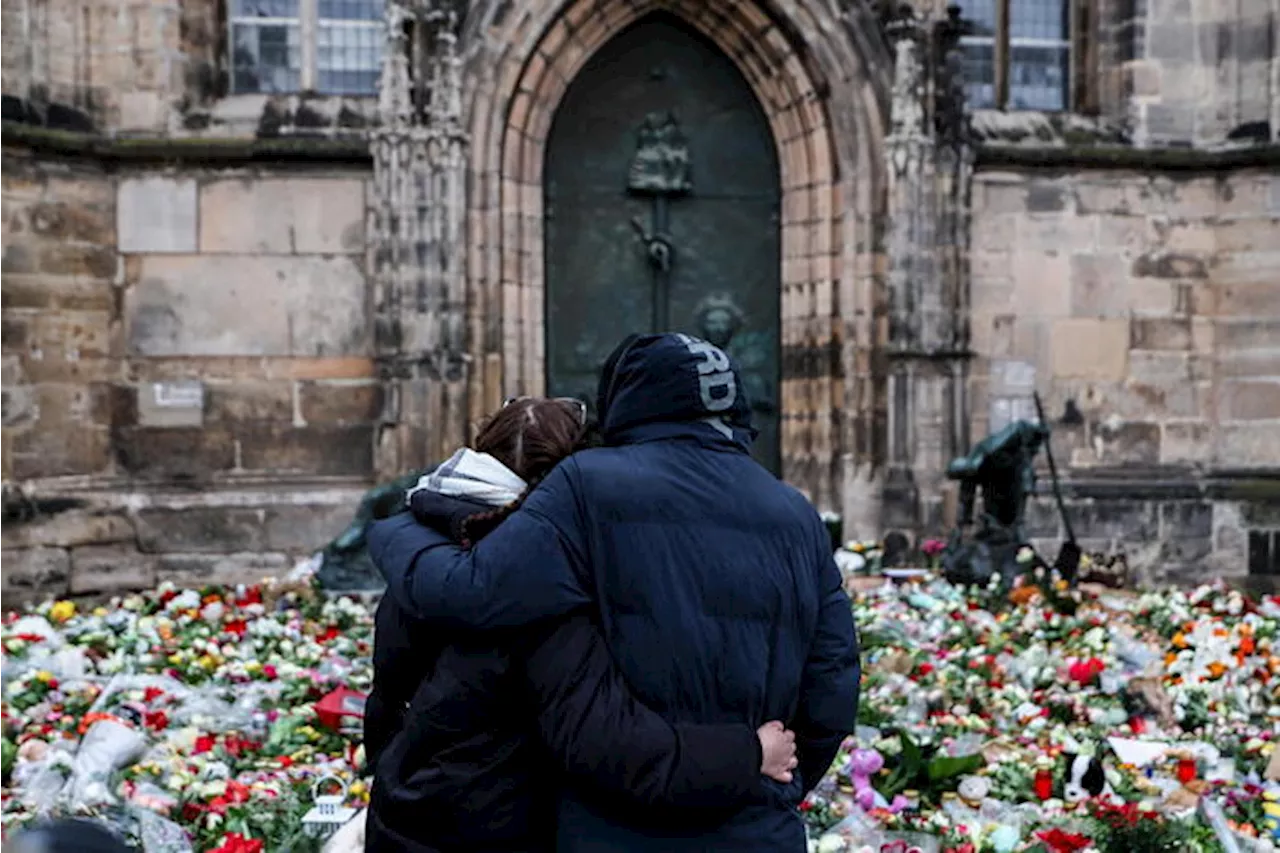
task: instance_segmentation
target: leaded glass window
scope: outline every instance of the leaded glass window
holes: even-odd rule
[[[229,15],[231,50],[231,90],[236,93],[280,93],[315,91],[324,94],[367,96],[376,94],[384,41],[384,0],[230,0]]]
[[[1061,111],[1070,108],[1070,87],[1072,36],[1070,18],[1071,0],[961,0],[962,15],[969,25],[969,32],[961,39],[965,55],[966,91],[969,104],[976,108],[1000,108],[1051,111]]]

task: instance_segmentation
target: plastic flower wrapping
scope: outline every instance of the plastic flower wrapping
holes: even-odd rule
[[[853,596],[864,661],[858,729],[801,808],[814,850],[826,853],[963,853],[1272,850],[1280,843],[1280,731],[1280,598],[1256,602],[1224,587],[1142,594],[1068,591],[1047,582],[1013,589],[961,589],[939,581],[899,585],[869,581]],[[305,577],[248,587],[183,590],[168,585],[93,608],[62,600],[5,616],[3,624],[3,828],[6,838],[21,824],[44,815],[89,815],[104,819],[144,851],[304,851],[318,848],[304,826],[314,780],[331,773],[348,782],[348,807],[367,802],[368,782],[356,730],[331,719],[321,700],[339,690],[367,692],[371,679],[372,604],[323,594]],[[877,557],[875,543],[855,543],[847,553]]]

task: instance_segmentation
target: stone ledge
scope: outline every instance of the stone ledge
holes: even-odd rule
[[[99,135],[40,127],[17,122],[4,121],[0,126],[4,147],[25,147],[37,152],[59,155],[89,157],[105,162],[197,164],[284,162],[371,165],[372,159],[364,139],[345,139],[309,137],[239,138],[110,138]]]
[[[1200,470],[1189,468],[1136,466],[1059,472],[1064,498],[1088,498],[1150,500],[1206,499],[1215,500],[1280,501],[1280,469],[1234,469]],[[1037,470],[1036,492],[1037,496],[1051,496],[1051,481],[1046,470]]]
[[[43,127],[6,120],[0,126],[5,147],[25,147],[40,153],[89,157],[108,162],[152,162],[205,164],[266,162],[339,163],[369,166],[373,160],[364,139],[302,136],[254,138],[240,137],[111,138],[95,134]],[[1138,148],[1104,141],[1096,144],[1010,143],[984,142],[977,146],[976,167],[1115,169],[1174,172],[1208,172],[1280,167],[1280,145],[1270,144],[1220,150],[1184,148]]]
[[[1004,144],[986,144],[977,148],[976,169],[1009,168],[1061,169],[1110,169],[1163,172],[1216,172],[1258,168],[1280,168],[1280,145],[1271,144],[1224,150],[1208,150],[1185,148],[1137,148],[1117,145],[1041,146],[1028,146]]]
[[[75,475],[24,480],[20,488],[6,494],[6,499],[16,502],[33,501],[40,505],[42,516],[76,509],[97,510],[162,506],[175,507],[220,505],[236,506],[297,503],[296,496],[305,495],[308,502],[338,503],[361,495],[377,482],[370,476],[325,476],[270,472],[231,472],[217,475],[211,482],[190,483],[161,478],[151,479],[118,475]]]

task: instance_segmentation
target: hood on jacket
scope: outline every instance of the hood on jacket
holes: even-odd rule
[[[526,489],[527,483],[493,456],[464,447],[439,466],[421,476],[416,485],[407,491],[405,499],[411,503],[415,495],[425,491],[435,492],[445,496],[495,506],[501,506],[515,501]]]
[[[597,410],[602,436],[607,444],[619,443],[636,434],[637,427],[661,424],[702,424],[748,450],[756,432],[751,425],[751,410],[737,364],[722,351],[708,342],[685,334],[630,335],[622,341],[606,361],[601,373],[597,397]]]

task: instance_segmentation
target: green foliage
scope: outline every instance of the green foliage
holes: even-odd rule
[[[935,747],[921,747],[904,731],[900,731],[899,736],[902,748],[896,765],[878,791],[888,800],[907,790],[917,790],[933,799],[933,795],[951,787],[948,783],[959,777],[976,771],[985,765],[985,761],[980,754],[956,757],[935,755]]]

